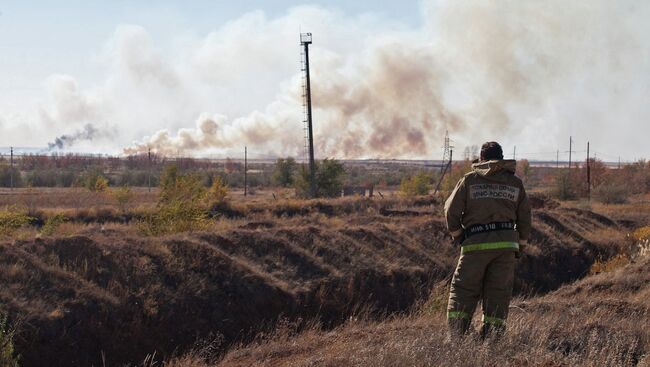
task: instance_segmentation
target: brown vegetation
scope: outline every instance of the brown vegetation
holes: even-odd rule
[[[41,233],[16,240],[0,241],[0,278],[4,286],[0,294],[0,302],[12,320],[24,320],[15,338],[16,350],[23,355],[23,365],[101,365],[103,357],[109,365],[138,361],[156,352],[156,358],[164,358],[192,347],[198,339],[221,340],[212,356],[219,355],[234,343],[250,341],[261,331],[271,331],[278,320],[287,319],[298,331],[310,324],[299,320],[313,320],[327,329],[340,325],[363,309],[370,319],[407,311],[427,297],[430,289],[451,274],[457,253],[448,240],[436,198],[426,198],[373,200],[351,199],[300,201],[281,201],[276,204],[244,205],[235,220],[222,216],[213,217],[205,231],[144,238],[130,226],[110,224],[79,224],[76,234],[63,236]],[[559,207],[541,197],[535,213],[536,226],[529,252],[520,261],[517,293],[527,295],[549,291],[586,275],[597,260],[605,261],[620,251],[619,226],[613,221],[589,211]],[[618,234],[611,238],[592,238],[589,234],[597,231]]]
[[[650,265],[650,258],[646,257],[613,273],[592,276],[539,298],[516,300],[511,307],[507,333],[501,339],[482,341],[474,335],[456,343],[447,343],[445,333],[446,322],[443,308],[430,307],[436,303],[429,303],[411,315],[391,319],[379,323],[353,320],[334,330],[312,329],[298,334],[279,331],[276,335],[228,353],[218,366],[229,366],[442,366],[647,366],[649,362],[650,332],[647,325],[650,318],[650,274],[647,269]],[[204,361],[194,358],[195,366],[208,366]]]

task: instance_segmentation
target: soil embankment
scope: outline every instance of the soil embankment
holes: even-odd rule
[[[650,259],[647,255],[623,267],[583,279],[542,296],[513,302],[508,320],[508,332],[496,342],[484,342],[474,334],[451,345],[446,340],[445,306],[432,301],[416,313],[379,322],[351,321],[331,331],[315,329],[303,331],[296,335],[292,330],[280,331],[274,336],[231,351],[219,363],[206,363],[190,353],[174,361],[174,366],[204,367],[217,365],[223,367],[268,366],[424,366],[647,366],[650,361],[650,330],[647,325],[650,318]],[[478,313],[474,320],[474,329],[481,327]],[[434,299],[445,294],[441,293],[434,295]]]
[[[145,238],[109,230],[66,238],[49,238],[0,243],[0,302],[13,320],[22,320],[15,344],[25,366],[71,366],[102,365],[102,357],[108,365],[142,361],[147,354],[169,355],[176,350],[191,347],[198,339],[221,338],[225,344],[248,340],[257,333],[269,328],[280,317],[309,319],[317,318],[327,325],[338,325],[362,305],[374,313],[405,311],[418,301],[425,299],[434,283],[446,278],[453,270],[458,250],[451,246],[441,218],[430,212],[405,216],[369,210],[340,216],[318,213],[296,214],[291,217],[272,215],[263,220],[251,220],[238,227],[215,233],[182,234],[161,238]],[[528,254],[521,259],[517,289],[528,294],[551,290],[583,276],[597,258],[610,256],[616,252],[611,243],[592,239],[588,234],[600,231],[619,232],[616,224],[594,213],[558,208],[540,208],[535,211],[535,229]]]

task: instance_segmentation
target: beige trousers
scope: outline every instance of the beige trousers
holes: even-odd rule
[[[515,250],[485,250],[461,254],[452,280],[447,311],[449,325],[451,334],[462,334],[467,333],[478,301],[482,301],[483,317],[482,336],[493,330],[501,331],[505,329],[505,323],[508,313],[508,309],[512,294],[515,264]]]

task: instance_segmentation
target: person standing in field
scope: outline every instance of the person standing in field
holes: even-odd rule
[[[504,160],[501,146],[496,142],[486,142],[481,148],[480,161],[472,165],[473,171],[461,178],[450,196],[445,203],[445,215],[447,226],[456,244],[460,244],[461,254],[452,280],[447,311],[449,331],[452,338],[468,333],[477,303],[481,300],[483,313],[481,335],[485,337],[496,331],[497,335],[505,330],[505,325],[512,293],[516,258],[527,242],[531,227],[531,208],[522,182],[515,174],[516,160]]]

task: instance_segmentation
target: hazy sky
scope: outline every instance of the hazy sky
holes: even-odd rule
[[[646,1],[513,1],[485,2],[476,0],[374,1],[171,1],[11,1],[0,2],[0,147],[17,146],[109,153],[136,152],[149,147],[169,154],[232,155],[247,143],[258,156],[302,155],[302,135],[298,30],[314,32],[313,67],[317,155],[344,158],[439,158],[444,131],[449,129],[459,157],[466,146],[499,139],[509,152],[516,144],[519,158],[554,159],[557,149],[565,159],[569,136],[574,135],[576,155],[581,158],[588,139],[599,158],[610,160],[649,157],[650,36],[650,7]]]

